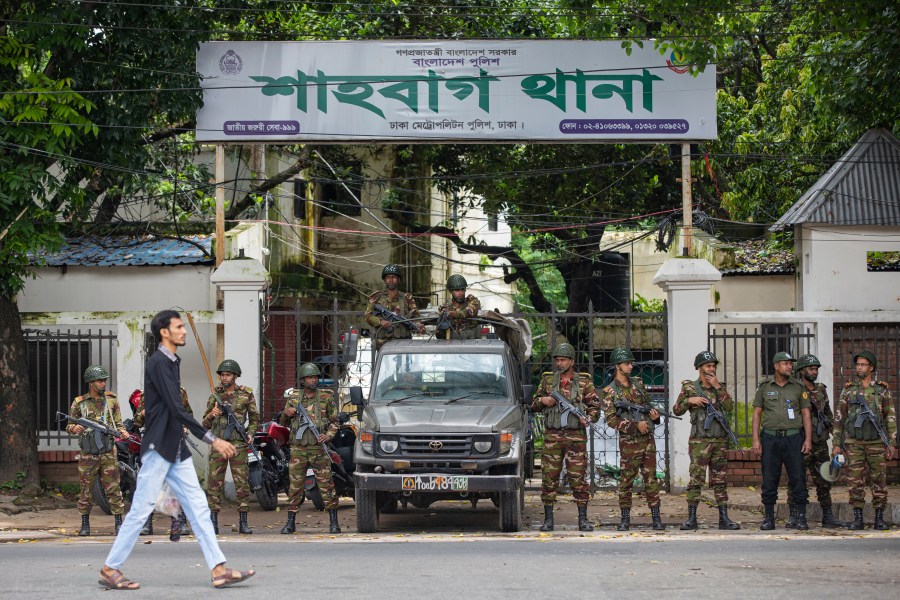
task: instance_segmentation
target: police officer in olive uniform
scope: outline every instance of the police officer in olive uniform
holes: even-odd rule
[[[288,396],[279,420],[280,424],[291,429],[291,459],[289,467],[290,491],[287,522],[281,531],[282,535],[295,533],[295,517],[302,499],[307,470],[312,467],[330,520],[329,533],[341,533],[337,517],[338,501],[333,484],[330,458],[321,446],[330,442],[338,431],[335,403],[331,389],[318,389],[319,368],[315,364],[305,362],[298,371],[302,389],[292,391]],[[321,435],[316,439],[302,413],[296,407],[301,403]]]
[[[82,518],[79,536],[90,536],[89,516],[92,506],[92,488],[98,476],[106,494],[114,519],[116,534],[120,528],[124,511],[124,504],[119,483],[119,474],[114,437],[106,435],[96,436],[95,431],[69,420],[66,429],[68,433],[79,436],[80,453],[78,463],[80,486],[80,493],[77,506]],[[69,415],[78,418],[84,418],[99,422],[113,429],[119,430],[124,438],[128,433],[123,426],[119,403],[115,394],[106,390],[109,372],[101,365],[90,365],[83,374],[84,383],[89,386],[89,393],[75,398],[69,410]]]
[[[366,322],[373,328],[376,350],[380,349],[386,341],[393,339],[411,339],[411,330],[403,324],[395,324],[388,320],[375,314],[375,305],[379,304],[397,315],[406,319],[417,319],[419,315],[417,306],[411,293],[398,291],[401,278],[401,271],[399,266],[395,264],[388,264],[383,268],[382,276],[386,289],[372,293],[369,297],[364,316]],[[425,329],[423,324],[416,322],[415,327],[418,333],[424,333]]]
[[[445,331],[448,338],[465,339],[480,339],[480,325],[474,318],[478,316],[481,304],[478,298],[471,294],[466,295],[467,281],[462,275],[454,274],[449,277],[445,286],[452,296],[445,305],[440,307],[440,312],[449,317],[451,328]]]
[[[239,534],[253,534],[248,524],[248,517],[250,490],[249,483],[248,449],[259,423],[259,414],[252,388],[237,385],[236,380],[241,374],[240,366],[234,360],[226,359],[216,368],[221,383],[210,396],[202,422],[214,435],[232,443],[237,451],[236,455],[229,459],[214,449],[210,449],[207,492],[211,520],[216,534],[218,534],[218,517],[224,492],[224,482],[227,469],[230,464],[239,508]],[[223,403],[231,408],[238,423],[244,427],[246,439],[242,438],[235,425],[222,407]]]
[[[825,384],[817,382],[818,372],[821,363],[815,355],[806,354],[797,359],[796,368],[800,380],[809,395],[812,430],[812,451],[805,456],[805,463],[815,485],[817,498],[822,511],[822,527],[847,527],[849,523],[836,519],[833,513],[833,506],[831,494],[831,483],[823,478],[819,470],[821,463],[830,461],[828,443],[833,427],[834,419]],[[785,528],[796,528],[796,507],[789,494],[790,517]]]
[[[544,521],[540,531],[554,531],[554,517],[553,513],[562,466],[565,458],[568,479],[578,511],[578,526],[580,531],[593,531],[593,527],[587,517],[587,507],[589,499],[589,489],[585,479],[587,460],[587,421],[568,414],[563,422],[561,409],[550,395],[554,391],[560,393],[593,422],[599,419],[598,399],[590,375],[586,373],[578,373],[574,370],[575,350],[570,343],[560,343],[553,353],[555,372],[544,373],[531,405],[532,411],[543,413],[544,434],[541,463],[542,467],[542,480],[541,497],[544,507]]]
[[[611,362],[616,366],[614,380],[602,390],[601,402],[607,426],[619,433],[620,463],[621,470],[618,491],[621,517],[618,531],[629,531],[633,483],[639,472],[644,481],[646,498],[651,511],[653,530],[665,530],[660,513],[660,489],[656,474],[656,450],[654,434],[655,425],[661,421],[657,409],[652,409],[646,414],[640,412],[640,418],[636,420],[634,414],[616,407],[616,401],[650,406],[650,397],[640,378],[630,376],[633,369],[634,356],[628,348],[615,348],[611,354]]]
[[[852,530],[864,530],[863,511],[865,503],[865,489],[867,482],[872,487],[872,504],[875,512],[873,528],[877,530],[888,530],[889,526],[884,520],[884,512],[887,502],[886,469],[885,461],[895,458],[897,426],[894,406],[887,382],[875,380],[877,360],[873,352],[864,349],[854,355],[856,380],[846,383],[835,409],[835,444],[832,455],[845,454],[847,466],[847,479],[850,503],[854,513],[854,520],[848,528]],[[877,423],[888,438],[888,444],[884,444],[872,420]],[[867,405],[872,414],[864,414],[863,401]]]
[[[761,530],[771,530],[775,528],[775,506],[778,496],[778,488],[783,466],[787,472],[791,498],[796,508],[796,529],[809,530],[806,515],[806,507],[808,499],[804,462],[804,456],[810,452],[812,445],[812,431],[809,395],[802,384],[791,377],[795,360],[788,352],[777,352],[773,358],[774,376],[761,380],[753,402],[754,409],[752,425],[753,451],[761,454],[762,480],[761,497],[765,512]]]
[[[716,371],[719,361],[714,353],[704,350],[695,357],[694,365],[699,375],[697,380],[686,380],[682,382],[682,389],[673,408],[674,415],[680,415],[690,411],[691,431],[689,439],[690,471],[690,481],[687,487],[688,519],[681,525],[680,530],[697,530],[697,509],[700,499],[701,492],[708,468],[710,485],[713,489],[719,512],[719,530],[738,530],[741,526],[729,518],[727,511],[728,496],[727,489],[727,432],[718,421],[712,420],[706,427],[707,403],[723,413],[730,413],[734,404],[724,382],[718,380]]]

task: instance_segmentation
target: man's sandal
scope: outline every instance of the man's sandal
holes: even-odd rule
[[[240,571],[236,571],[226,567],[225,573],[221,575],[212,578],[212,584],[214,588],[218,589],[242,582],[256,574],[254,570]]]
[[[105,574],[101,570],[98,584],[110,590],[136,590],[140,588],[140,584],[136,582],[131,581],[125,577],[123,573],[117,570],[113,570],[109,574]]]

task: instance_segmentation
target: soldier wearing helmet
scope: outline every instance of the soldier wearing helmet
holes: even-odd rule
[[[650,397],[640,377],[631,377],[634,359],[632,352],[628,348],[620,347],[611,351],[610,362],[616,367],[613,379],[602,391],[601,402],[607,426],[619,433],[620,464],[621,470],[618,491],[618,498],[620,510],[620,522],[617,529],[626,532],[630,527],[630,513],[632,505],[632,490],[634,479],[640,474],[644,480],[646,499],[651,511],[653,530],[665,530],[660,514],[659,484],[656,475],[656,450],[654,434],[655,425],[659,423],[660,415],[656,409],[651,409],[647,414],[639,413],[641,418],[636,418],[634,413],[622,409],[616,404],[623,402],[640,405],[650,406]]]
[[[202,422],[214,435],[232,443],[238,452],[231,459],[213,449],[210,450],[207,490],[207,499],[214,531],[218,534],[218,514],[221,509],[226,471],[230,465],[239,507],[239,520],[238,533],[251,535],[253,531],[248,524],[248,517],[250,490],[249,483],[248,449],[259,423],[259,413],[252,389],[237,384],[237,379],[241,374],[240,366],[234,359],[224,359],[217,368],[220,384],[209,397]],[[247,438],[243,439],[222,405],[230,407],[238,423],[244,427]]]
[[[473,319],[478,316],[481,306],[479,299],[472,294],[466,295],[467,281],[461,274],[453,274],[447,280],[446,287],[451,295],[446,304],[441,306],[439,310],[450,318],[451,329],[447,330],[447,334],[459,339],[480,339],[480,324]]]
[[[695,356],[694,367],[699,371],[697,380],[682,380],[682,388],[672,410],[676,416],[690,412],[691,430],[688,445],[690,460],[690,481],[687,487],[688,519],[681,525],[681,530],[697,530],[697,510],[708,469],[710,487],[712,487],[719,511],[719,530],[738,530],[741,526],[729,518],[727,510],[728,497],[727,488],[727,432],[718,421],[712,419],[707,423],[707,404],[727,415],[733,408],[734,403],[723,382],[717,378],[718,358],[712,351],[704,350]]]
[[[803,459],[816,487],[817,498],[822,511],[822,526],[845,528],[850,524],[834,517],[831,493],[831,483],[823,478],[819,469],[820,464],[831,461],[828,443],[833,427],[834,419],[825,384],[817,381],[819,369],[821,363],[815,355],[805,354],[798,359],[795,368],[799,380],[809,394],[812,431],[812,449]],[[790,517],[785,528],[796,528],[796,507],[789,494],[788,499]]]
[[[399,291],[399,286],[401,279],[401,268],[395,264],[387,264],[382,271],[382,279],[385,284],[385,289],[373,293],[369,296],[364,316],[365,321],[372,327],[376,350],[380,349],[385,342],[394,339],[411,339],[411,330],[403,324],[396,324],[376,314],[376,305],[382,306],[391,312],[405,319],[416,320],[419,316],[418,308],[411,293]],[[416,321],[414,327],[420,334],[425,332],[424,325]]]
[[[848,527],[853,530],[864,530],[863,511],[865,504],[865,486],[871,485],[874,514],[873,530],[888,530],[889,526],[884,520],[884,512],[887,504],[886,461],[896,457],[897,429],[895,410],[888,384],[884,381],[877,381],[875,375],[877,360],[875,354],[867,349],[854,353],[855,379],[845,384],[835,408],[835,443],[832,455],[845,454],[850,503],[854,513],[854,520]],[[879,427],[887,437],[889,444],[884,444],[878,431]],[[870,413],[864,409],[863,403],[868,406]]]
[[[544,522],[541,527],[541,531],[552,531],[554,527],[554,508],[564,458],[566,462],[567,477],[578,511],[578,526],[580,531],[590,531],[594,529],[587,516],[589,489],[585,479],[587,460],[587,420],[581,420],[570,414],[564,415],[550,393],[559,392],[594,422],[599,419],[598,401],[590,373],[577,373],[574,369],[576,353],[572,344],[564,342],[558,344],[552,353],[555,368],[553,372],[544,373],[539,386],[534,395],[531,407],[534,412],[542,413],[545,428],[541,461],[542,467],[542,479],[541,498],[544,508]]]
[[[99,475],[101,484],[104,488],[114,519],[116,534],[121,527],[124,510],[124,504],[119,483],[119,473],[115,449],[115,440],[110,436],[102,436],[102,443],[98,444],[98,438],[94,435],[94,431],[69,420],[66,429],[68,433],[79,436],[80,453],[78,463],[80,491],[77,507],[82,518],[79,536],[90,536],[89,516],[92,506],[92,488]],[[119,403],[115,394],[105,390],[110,373],[101,365],[91,365],[84,371],[83,380],[89,389],[88,393],[75,398],[69,409],[69,415],[99,422],[109,427],[120,431],[123,437],[129,435],[123,426]]]
[[[341,532],[337,517],[338,501],[333,484],[330,457],[325,454],[322,445],[330,442],[338,431],[338,424],[334,397],[331,389],[318,387],[318,380],[321,372],[314,363],[305,363],[300,368],[297,375],[300,382],[300,389],[290,389],[285,393],[286,403],[278,422],[291,429],[291,459],[289,467],[290,483],[290,492],[287,521],[280,533],[291,534],[295,532],[296,513],[302,501],[307,470],[313,469],[325,508],[329,513],[329,531],[336,534]],[[317,438],[309,428],[303,412],[298,409],[298,404],[302,406],[320,434]]]

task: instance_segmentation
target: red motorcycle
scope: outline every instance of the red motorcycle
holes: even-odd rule
[[[288,493],[290,486],[289,468],[290,462],[290,430],[274,421],[269,421],[260,425],[255,433],[252,446],[256,452],[249,452],[248,458],[249,466],[249,482],[251,490],[255,493],[261,508],[268,511],[275,510],[278,504],[278,496],[280,492]],[[301,505],[304,500],[304,495],[301,499]]]

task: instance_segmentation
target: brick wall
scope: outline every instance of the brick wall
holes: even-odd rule
[[[759,453],[747,450],[742,453],[731,449],[728,453],[728,484],[733,487],[760,486],[762,482],[762,473]],[[900,462],[896,459],[887,463],[887,483],[900,483]],[[810,476],[807,473],[808,485],[813,490],[814,485]],[[783,472],[781,486],[787,485],[787,477]],[[836,485],[845,485],[845,481],[841,478]]]
[[[75,482],[79,481],[79,478],[77,469],[78,451],[38,451],[39,473],[41,480],[56,482],[70,481]]]

